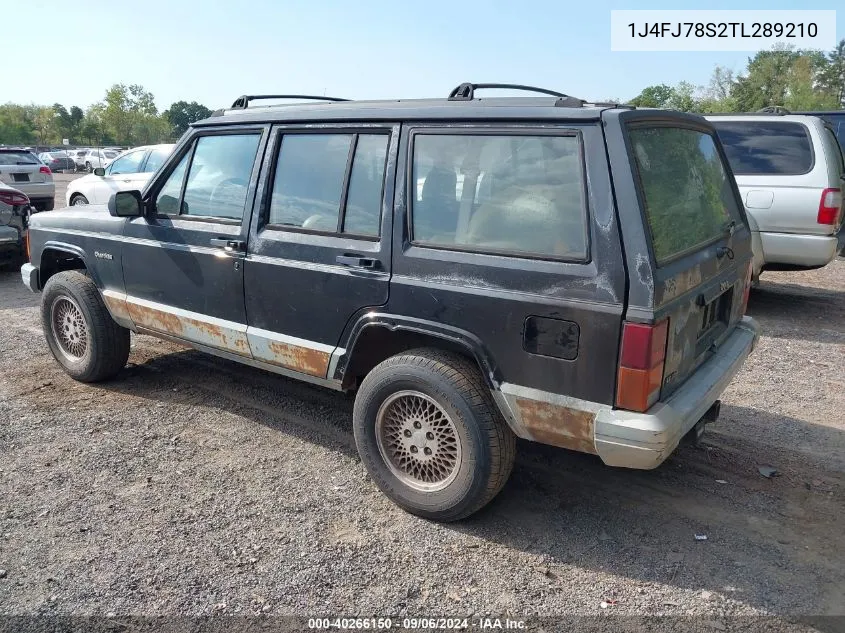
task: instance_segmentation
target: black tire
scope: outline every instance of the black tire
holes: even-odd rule
[[[54,200],[48,200],[50,201],[45,201],[42,206],[43,206],[42,210],[45,211],[50,211],[54,209]]]
[[[97,382],[114,377],[127,363],[130,345],[130,332],[114,321],[105,306],[97,288],[91,279],[82,272],[74,270],[57,273],[48,279],[42,294],[41,315],[45,337],[53,355],[68,375],[81,382]],[[66,321],[61,319],[55,328],[52,323],[62,309],[70,310],[71,320],[80,316],[86,330],[84,350],[76,354],[68,352],[68,345],[58,340],[57,333]],[[79,312],[73,312],[74,306]],[[75,326],[80,322],[76,318]]]
[[[440,521],[456,521],[475,513],[495,497],[504,486],[512,470],[516,447],[515,436],[502,418],[476,366],[462,356],[436,349],[418,349],[389,358],[378,365],[365,377],[356,396],[353,417],[354,436],[359,454],[370,475],[382,492],[403,509],[425,518]],[[400,468],[395,461],[392,467],[379,447],[378,417],[382,405],[389,406],[392,398],[424,398],[434,402],[449,419],[460,442],[460,459],[452,469],[451,481],[444,488],[434,491],[422,491],[403,481],[393,470]],[[414,392],[423,396],[401,396],[399,392]]]
[[[78,204],[82,204],[86,205],[90,203],[87,198],[82,194],[73,194],[70,200],[70,205],[73,206]]]

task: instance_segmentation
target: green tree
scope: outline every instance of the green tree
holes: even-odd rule
[[[675,95],[675,90],[671,87],[665,84],[648,86],[644,88],[640,94],[629,102],[629,103],[638,107],[644,107],[659,108],[666,107],[669,102]]]
[[[53,108],[41,106],[36,108],[33,118],[33,122],[38,136],[38,143],[42,145],[54,139],[55,133],[55,114]]]
[[[34,124],[31,118],[31,113],[23,106],[18,104],[8,103],[0,106],[0,143],[7,144],[30,144],[35,142],[36,136],[34,129]]]
[[[698,101],[695,96],[696,88],[693,84],[682,80],[676,87],[672,89],[672,94],[664,105],[666,107],[678,110],[684,112],[693,112],[698,111]]]
[[[845,39],[840,41],[835,49],[826,55],[825,60],[825,64],[818,70],[818,79],[820,88],[830,96],[836,103],[835,108],[845,108]]]
[[[185,101],[179,101],[172,104],[163,114],[170,124],[173,138],[177,139],[185,133],[191,123],[209,117],[212,111],[206,107],[194,101],[189,103]]]
[[[160,140],[167,136],[166,128],[161,124],[152,94],[139,85],[115,84],[107,91],[103,102],[100,117],[104,134],[123,145],[134,145]]]

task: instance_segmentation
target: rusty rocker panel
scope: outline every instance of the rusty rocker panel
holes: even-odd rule
[[[106,305],[115,320],[126,327],[179,342],[186,343],[211,353],[224,352],[226,357],[232,356],[239,361],[255,361],[250,363],[278,373],[290,374],[302,379],[302,374],[324,380],[334,357],[342,356],[346,351],[326,345],[241,324],[134,297],[112,290],[104,290],[103,297]]]

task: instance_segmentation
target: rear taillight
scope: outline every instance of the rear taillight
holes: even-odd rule
[[[753,260],[749,261],[745,278],[741,307],[741,315],[745,315],[747,311],[753,275]]]
[[[823,190],[820,201],[817,219],[819,224],[836,226],[839,222],[839,217],[842,205],[842,196],[840,188],[828,188]]]
[[[658,399],[662,382],[668,332],[668,318],[654,325],[625,322],[623,328],[616,399],[616,406],[623,409],[640,412],[646,412]]]
[[[11,206],[21,206],[26,205],[30,202],[27,196],[18,192],[12,192],[0,191],[0,201]]]
[[[46,166],[41,166],[39,169],[39,173],[50,174],[52,173],[50,169],[50,168],[45,165]]]

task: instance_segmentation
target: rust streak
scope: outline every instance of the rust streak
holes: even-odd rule
[[[539,442],[568,449],[595,454],[596,452],[593,438],[595,414],[545,402],[516,397],[516,405],[523,424],[533,439]]]
[[[151,329],[163,331],[176,336],[182,336],[184,329],[183,323],[177,316],[158,310],[153,309],[127,302],[126,306],[133,321],[136,325],[147,327]]]
[[[103,294],[103,299],[107,307],[113,316],[113,317],[126,320],[131,320],[130,314],[128,310],[126,299],[119,299],[115,297]]]
[[[328,353],[299,346],[271,341],[269,347],[272,357],[269,362],[297,371],[314,376],[325,377],[328,368],[329,358]]]

